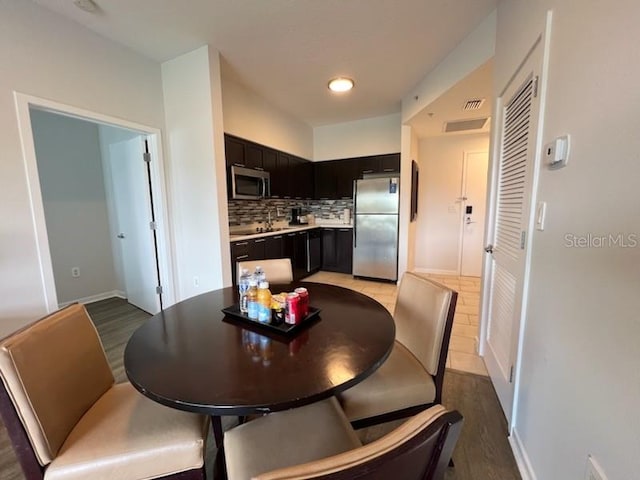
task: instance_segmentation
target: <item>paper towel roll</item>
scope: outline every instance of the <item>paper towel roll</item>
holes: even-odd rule
[[[350,223],[351,210],[349,208],[345,208],[343,211],[343,223],[347,224],[351,224]]]

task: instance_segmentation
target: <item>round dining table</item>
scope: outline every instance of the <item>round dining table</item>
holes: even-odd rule
[[[286,334],[248,320],[239,319],[223,313],[222,309],[238,303],[237,287],[230,287],[205,293],[177,303],[153,316],[134,332],[127,344],[124,355],[124,365],[127,377],[135,388],[150,399],[176,409],[211,415],[215,441],[220,446],[222,439],[221,416],[268,413],[300,406],[327,398],[348,388],[365,379],[383,363],[391,352],[395,337],[395,326],[392,317],[385,307],[370,297],[349,289],[321,283],[298,282],[286,285],[271,285],[272,293],[292,291],[295,287],[304,286],[309,290],[309,306],[320,310],[317,315]]]

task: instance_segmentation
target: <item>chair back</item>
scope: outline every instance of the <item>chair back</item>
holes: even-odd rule
[[[457,298],[456,292],[440,284],[407,271],[403,276],[399,288],[394,313],[394,318],[396,325],[396,339],[411,351],[429,373],[436,377],[441,369],[443,374]]]
[[[442,480],[462,426],[462,416],[456,411],[447,411],[440,405],[436,405],[418,414],[388,434],[371,443],[347,452],[304,464],[281,469],[256,476],[254,480],[331,479],[402,480]]]
[[[0,377],[32,447],[39,463],[45,466],[53,460],[70,432],[79,420],[100,397],[114,384],[114,379],[97,332],[84,307],[78,303],[56,312],[30,325],[0,341]],[[3,418],[7,412],[3,404]]]
[[[266,276],[266,280],[271,284],[281,284],[293,282],[293,277],[291,261],[289,258],[280,258],[278,259],[261,260],[238,262],[237,267],[237,279],[239,279],[241,275],[242,269],[246,269],[252,274],[257,266],[261,266]]]

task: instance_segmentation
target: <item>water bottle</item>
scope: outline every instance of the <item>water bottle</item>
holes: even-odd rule
[[[251,277],[249,281],[249,288],[247,292],[247,310],[248,308],[247,316],[252,320],[258,320],[258,314],[259,308],[257,295],[258,291],[258,283],[255,278]]]
[[[240,278],[238,282],[239,298],[239,305],[241,313],[247,314],[248,312],[247,294],[249,286],[250,275],[248,269],[242,269]]]
[[[258,282],[258,284],[261,282],[266,281],[266,275],[264,271],[261,266],[255,266],[254,276]]]

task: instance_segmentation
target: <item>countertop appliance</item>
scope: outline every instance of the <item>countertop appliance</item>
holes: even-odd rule
[[[397,281],[398,248],[399,204],[399,177],[382,177],[355,180],[354,195],[353,262],[353,275],[358,276],[393,281]]]
[[[230,167],[230,190],[232,199],[261,199],[270,196],[270,176],[269,172],[234,165]]]

